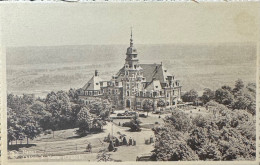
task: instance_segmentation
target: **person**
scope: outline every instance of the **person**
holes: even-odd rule
[[[137,145],[136,144],[136,141],[134,139],[133,141],[133,146]]]
[[[86,149],[88,152],[92,152],[92,147],[91,143],[89,143],[86,148]]]
[[[123,137],[122,143],[123,145],[127,145],[127,141],[125,137]]]
[[[132,145],[132,138],[130,136],[129,141],[129,145]]]
[[[153,137],[151,135],[150,139],[150,143],[154,143]]]

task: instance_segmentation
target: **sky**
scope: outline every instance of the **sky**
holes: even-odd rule
[[[0,4],[0,11],[1,25],[0,29],[1,45],[10,47],[31,46],[49,46],[72,45],[105,44],[128,44],[130,35],[130,27],[133,26],[133,36],[135,44],[161,44],[184,43],[205,43],[234,42],[254,42],[258,40],[259,14],[259,3],[156,3],[59,3],[52,4],[34,3],[21,3],[7,4]]]

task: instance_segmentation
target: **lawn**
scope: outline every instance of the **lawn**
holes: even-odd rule
[[[152,149],[153,149],[152,145],[145,145],[145,140],[154,135],[151,129],[144,129],[140,132],[129,132],[127,127],[121,127],[111,123],[109,123],[104,127],[104,131],[100,133],[90,135],[85,137],[77,138],[74,132],[75,129],[71,129],[59,131],[56,131],[53,139],[52,134],[47,135],[43,135],[29,142],[34,145],[30,147],[23,146],[17,151],[12,150],[9,154],[9,158],[15,159],[16,158],[32,159],[38,157],[42,157],[42,159],[62,159],[74,155],[82,155],[80,156],[75,156],[75,159],[81,159],[85,160],[96,161],[96,157],[100,149],[107,148],[109,143],[103,142],[104,137],[110,133],[112,136],[112,129],[114,136],[119,137],[119,134],[116,132],[119,132],[126,135],[127,141],[130,137],[135,140],[136,140],[137,144],[136,146],[123,146],[118,147],[118,151],[111,153],[113,158],[117,160],[125,160],[124,153],[126,149],[129,152],[133,153],[131,157],[127,157],[128,161],[135,161],[137,156],[141,154],[149,154]],[[85,152],[86,147],[88,143],[92,143],[92,153]],[[142,150],[138,149],[142,148]]]
[[[65,130],[55,131],[54,138],[52,133],[46,135],[42,134],[38,137],[33,140],[29,140],[30,146],[23,145],[11,146],[18,148],[17,151],[11,150],[9,153],[9,158],[14,159],[19,158],[28,159],[32,159],[41,157],[42,160],[70,159],[92,161],[97,161],[96,158],[100,150],[108,147],[108,143],[103,141],[105,137],[109,134],[119,138],[119,136],[125,134],[128,141],[130,137],[136,141],[136,146],[119,146],[117,152],[110,152],[111,156],[114,160],[121,161],[136,161],[137,156],[145,155],[149,155],[153,149],[153,144],[146,145],[145,140],[155,136],[151,129],[155,124],[156,121],[158,124],[162,124],[165,116],[170,114],[161,114],[163,115],[149,113],[147,118],[140,118],[142,131],[140,132],[130,132],[128,127],[117,126],[120,121],[121,125],[125,122],[130,121],[130,119],[114,119],[113,122],[108,122],[104,127],[103,132],[89,135],[84,137],[78,137],[75,133],[75,129],[69,129]],[[192,115],[196,115],[200,114],[204,115],[210,113],[204,108],[200,107],[201,108],[192,109],[192,114],[190,112],[191,110],[182,110],[186,113]],[[86,152],[86,147],[90,142],[92,146],[92,153]],[[24,145],[27,141],[22,141]]]

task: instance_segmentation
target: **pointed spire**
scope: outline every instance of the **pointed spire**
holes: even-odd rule
[[[132,38],[132,26],[131,28],[131,40]]]
[[[132,32],[132,25],[131,28],[131,35],[130,42],[130,46],[134,46],[133,45]]]

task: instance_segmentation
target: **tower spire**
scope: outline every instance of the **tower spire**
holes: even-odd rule
[[[131,40],[132,38],[132,25],[131,27]]]
[[[131,48],[133,45],[132,32],[132,25],[131,28],[131,33],[130,44]]]

